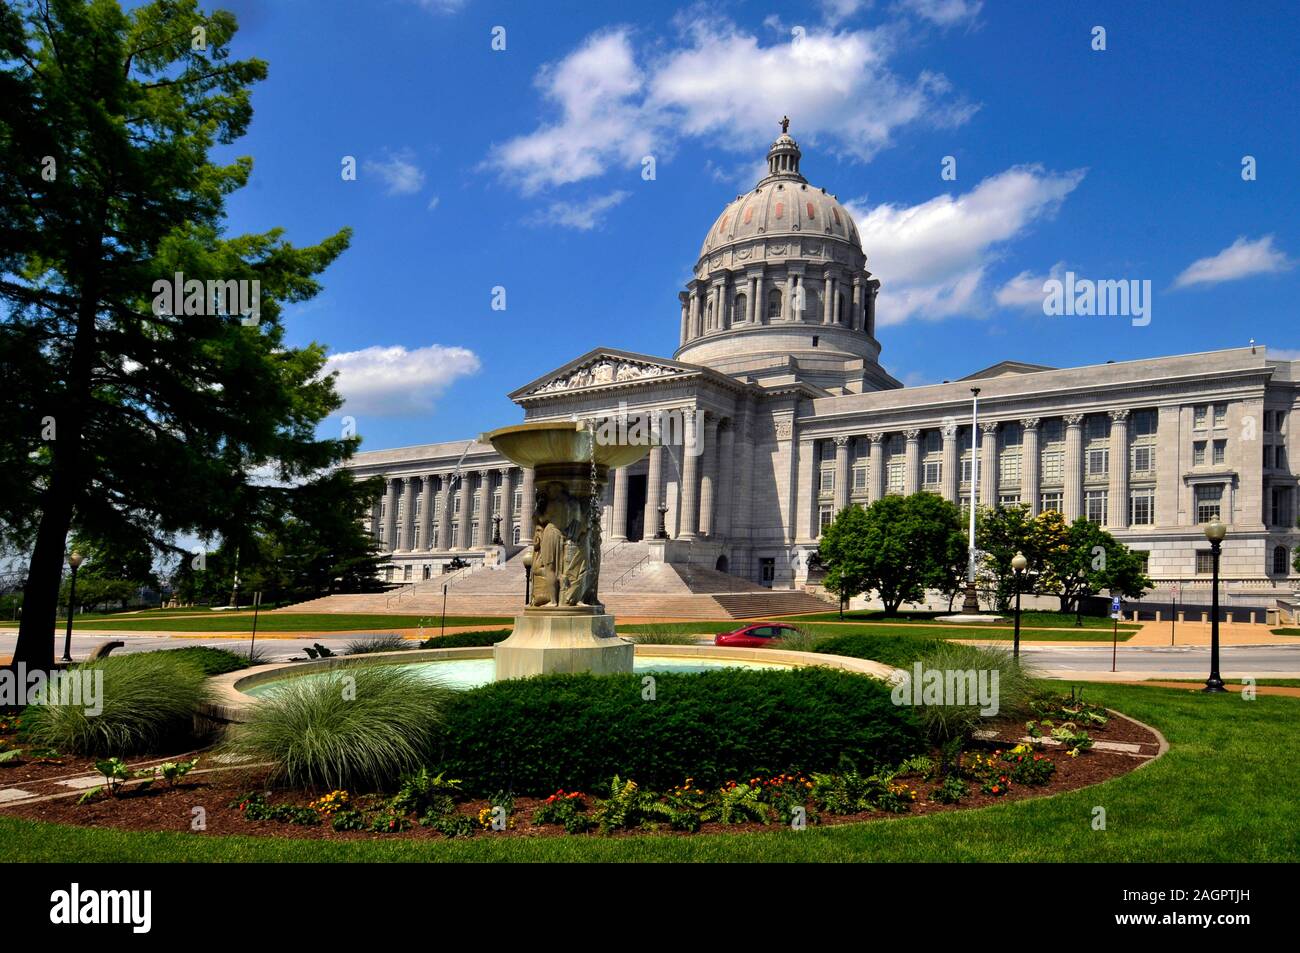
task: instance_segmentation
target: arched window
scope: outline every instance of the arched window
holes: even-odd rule
[[[517,524],[513,526],[512,537],[512,543],[519,546],[521,538],[521,527]]]
[[[780,290],[774,289],[768,292],[767,301],[767,316],[770,318],[780,318],[782,309],[782,294]]]
[[[1287,547],[1283,545],[1277,545],[1273,552],[1273,574],[1284,576],[1289,574],[1288,551]]]
[[[743,322],[747,320],[747,295],[742,292],[735,295],[733,307],[733,323]]]

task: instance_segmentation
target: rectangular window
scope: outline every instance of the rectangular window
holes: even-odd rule
[[[1221,517],[1221,507],[1224,488],[1222,484],[1196,485],[1194,496],[1195,500],[1196,520],[1198,524],[1205,524]]]
[[[889,494],[902,494],[904,491],[904,474],[903,463],[888,463],[887,474],[887,487],[886,492]]]
[[[942,465],[940,461],[928,461],[923,464],[923,483],[928,486],[933,486],[941,483],[942,473]]]
[[[1206,405],[1200,405],[1193,408],[1193,428],[1200,430],[1206,429],[1208,421],[1208,413]]]
[[[471,536],[470,543],[471,546],[480,544],[479,534],[480,532],[480,524],[477,522],[472,522],[470,532]]]
[[[1268,433],[1273,432],[1274,426],[1274,412],[1271,410],[1265,410],[1263,417],[1263,426],[1264,432]]]
[[[1263,453],[1262,462],[1264,469],[1272,469],[1273,465],[1273,449],[1272,445],[1266,444],[1262,447]]]
[[[1196,551],[1196,573],[1199,575],[1211,575],[1213,571],[1213,554],[1211,550],[1205,549],[1200,549]]]
[[[1105,525],[1107,518],[1108,490],[1090,490],[1085,492],[1085,518],[1100,525]]]
[[[1004,454],[999,457],[1000,482],[1007,483],[1014,483],[1019,481],[1021,477],[1021,455],[1017,452]]]
[[[1003,494],[999,495],[998,502],[999,506],[1004,508],[1021,504],[1020,495],[1017,493],[1013,494]]]
[[[1217,403],[1213,405],[1213,424],[1215,428],[1224,428],[1227,424],[1226,416],[1227,412],[1227,405],[1222,403]]]
[[[1154,490],[1134,490],[1130,495],[1130,504],[1129,521],[1131,525],[1152,525],[1154,521]]]
[[[1290,528],[1293,526],[1292,487],[1273,487],[1271,495],[1271,525]]]
[[[864,490],[867,485],[867,467],[858,467],[853,470],[853,490]]]
[[[1288,470],[1286,447],[1278,445],[1275,449],[1275,468],[1281,470]]]
[[[1048,482],[1059,482],[1063,479],[1064,469],[1064,453],[1060,451],[1049,451],[1042,454],[1041,464],[1042,468],[1042,478]]]
[[[971,481],[972,473],[972,462],[969,456],[961,459],[961,482],[968,483]]]
[[[1156,434],[1158,425],[1158,413],[1154,410],[1141,410],[1135,412],[1132,417],[1131,430],[1134,436],[1148,436]]]
[[[1098,414],[1096,415],[1091,415],[1086,418],[1085,430],[1087,438],[1091,440],[1104,439],[1108,437],[1110,432],[1110,421],[1108,416]]]
[[[1086,456],[1086,472],[1088,476],[1093,477],[1107,475],[1109,462],[1109,450],[1105,448],[1089,449]]]
[[[1206,465],[1206,454],[1207,446],[1206,441],[1195,441],[1193,444],[1193,455],[1192,464],[1197,467]]]
[[[1043,512],[1052,511],[1061,512],[1063,508],[1062,503],[1062,494],[1058,492],[1042,493],[1040,500],[1040,510]]]
[[[823,492],[828,491],[833,491],[834,487],[834,470],[831,466],[821,469],[820,480],[820,487]]]
[[[514,490],[513,501],[513,508],[515,512],[519,511],[522,505],[522,501],[523,497],[522,488]]]
[[[1153,448],[1148,446],[1141,446],[1139,447],[1134,447],[1132,453],[1132,469],[1135,474],[1149,473],[1153,468]]]
[[[403,581],[410,581],[412,577],[412,566],[408,564],[403,567]]]
[[[1215,440],[1213,443],[1213,463],[1216,465],[1224,465],[1226,462],[1226,440]]]
[[[826,506],[822,506],[819,511],[819,536],[830,525],[833,519],[832,507]]]
[[[459,515],[461,508],[461,498],[460,494],[457,494],[454,499],[453,512]]]

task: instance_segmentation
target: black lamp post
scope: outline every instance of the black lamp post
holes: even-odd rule
[[[1077,571],[1078,588],[1076,600],[1076,616],[1075,627],[1082,627],[1081,617],[1082,613],[1082,600],[1084,597],[1084,591],[1086,586],[1087,572],[1085,568],[1081,567]]]
[[[78,552],[74,551],[70,555],[68,560],[71,571],[70,587],[65,634],[65,643],[62,661],[66,663],[72,663],[71,650],[71,642],[73,623],[73,615],[75,604],[75,588],[77,571],[83,560],[83,556]]]
[[[504,544],[501,536],[500,530],[502,519],[502,515],[498,514],[493,516],[494,530],[492,544],[499,546]]]
[[[656,508],[658,515],[658,524],[655,536],[656,539],[667,539],[668,535],[666,531],[666,514],[668,511],[668,506],[661,502]]]
[[[1227,528],[1217,517],[1205,527],[1205,534],[1211,545],[1212,559],[1211,644],[1210,673],[1203,691],[1210,693],[1225,692],[1224,682],[1220,676],[1219,627],[1219,572],[1222,541],[1226,537]]]
[[[524,553],[523,561],[525,576],[525,591],[524,606],[530,605],[530,584],[531,568],[533,560],[533,553],[531,548]]]
[[[1024,574],[1029,562],[1022,552],[1017,552],[1010,562],[1014,572],[1015,588],[1015,606],[1013,648],[1013,658],[1018,660],[1020,644],[1021,610],[1021,596]]]

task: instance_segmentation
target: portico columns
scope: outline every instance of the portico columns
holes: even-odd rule
[[[493,468],[485,468],[479,471],[480,477],[480,499],[481,497],[479,539],[470,541],[474,544],[484,546],[491,544],[493,534],[493,518],[496,514],[495,503],[495,496],[492,485]]]
[[[451,472],[442,474],[439,495],[439,504],[437,540],[437,549],[441,551],[448,551],[451,547],[452,502],[451,493],[451,487],[453,475]]]
[[[698,338],[701,333],[701,301],[698,287],[693,282],[689,294],[689,317],[690,339]],[[531,504],[526,508],[531,509]]]
[[[389,479],[387,486],[386,507],[385,513],[384,546],[389,553],[397,550],[398,544],[396,526],[401,482],[399,478]]]
[[[1108,528],[1124,528],[1128,527],[1129,467],[1129,454],[1127,425],[1129,410],[1110,411],[1111,422],[1108,499]]]
[[[422,485],[419,542],[420,551],[427,551],[434,548],[434,542],[431,535],[432,518],[435,506],[435,496],[433,486],[434,474],[427,474],[422,477]]]
[[[690,337],[690,329],[689,320],[690,316],[689,301],[689,295],[685,292],[679,292],[679,300],[681,307],[681,329],[680,340],[683,345],[689,341]]]
[[[528,545],[532,543],[534,535],[535,485],[535,474],[533,468],[523,468],[520,518],[521,532],[521,544]]]
[[[998,421],[980,422],[981,436],[979,504],[994,507],[998,502],[998,486],[999,470],[997,456],[997,435]]]
[[[947,422],[942,429],[941,484],[943,498],[954,503],[958,503],[960,470],[959,459],[959,450],[957,436],[958,430],[955,422]]]
[[[1082,514],[1082,430],[1083,414],[1070,414],[1063,418],[1066,425],[1064,463],[1064,515],[1067,521],[1072,522],[1078,519]]]
[[[822,324],[827,325],[832,324],[834,317],[835,278],[828,272],[824,275],[823,286],[823,307]]]
[[[904,476],[904,494],[909,495],[919,492],[920,484],[920,443],[921,429],[910,429],[904,432],[905,439]]]
[[[1027,506],[1031,515],[1036,515],[1040,512],[1041,492],[1039,437],[1040,418],[1034,417],[1020,419],[1023,435],[1021,453],[1021,502]]]
[[[648,468],[646,498],[643,521],[643,538],[648,539],[653,538],[658,531],[659,523],[658,507],[662,501],[663,491],[663,446],[657,445],[651,448],[648,459]]]
[[[512,482],[513,469],[509,467],[499,468],[501,491],[502,538],[504,544],[509,545],[513,543],[514,503],[513,480]]]
[[[862,305],[861,301],[862,289],[861,278],[860,274],[854,274],[852,281],[852,309],[850,319],[848,325],[851,330],[859,330],[859,323],[865,323],[859,320],[862,313]]]
[[[874,432],[867,435],[869,442],[869,464],[868,497],[870,503],[883,498],[885,485],[883,433],[879,432]]]
[[[626,467],[621,467],[614,470],[613,479],[612,523],[610,541],[617,542],[627,540],[627,507],[628,485],[628,472]]]
[[[703,441],[702,426],[699,419],[700,413],[695,410],[685,410],[684,415],[684,434],[682,460],[682,483],[678,538],[692,540],[697,537],[699,522],[699,457]]]
[[[833,500],[834,510],[837,514],[848,505],[850,488],[850,447],[852,438],[847,435],[839,435],[834,437],[835,451],[835,462]]]
[[[719,419],[715,414],[706,414],[704,430],[704,451],[701,470],[700,509],[698,531],[701,536],[712,536],[714,532],[714,505],[718,472],[718,435]]]
[[[415,486],[416,478],[406,477],[405,484],[402,523],[402,531],[401,550],[412,551],[415,547],[415,532],[417,523],[415,517]]]

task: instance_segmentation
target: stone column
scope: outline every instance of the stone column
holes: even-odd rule
[[[722,309],[724,305],[722,298],[720,285],[715,282],[710,289],[710,296],[712,303],[712,321],[708,331],[716,331],[720,329],[722,325]]]
[[[521,526],[521,542],[526,545],[532,542],[534,535],[535,479],[535,471],[531,468],[522,468],[522,482],[520,522]]]
[[[698,530],[700,535],[705,537],[712,536],[714,532],[714,506],[718,473],[718,434],[719,420],[715,414],[706,414],[704,429],[704,451],[701,470],[701,484],[699,500],[699,519]]]
[[[880,286],[880,282],[873,279],[868,285],[868,292],[866,302],[866,330],[869,335],[874,336],[875,328],[875,311],[876,299]]]
[[[998,421],[980,422],[981,435],[979,504],[985,506],[996,506],[998,501],[998,479],[999,475],[997,455],[997,435]]]
[[[1083,473],[1082,444],[1082,426],[1084,414],[1070,414],[1063,417],[1066,425],[1064,461],[1064,489],[1063,496],[1064,514],[1066,521],[1073,522],[1082,515],[1082,479]]]
[[[823,286],[823,310],[822,321],[823,325],[828,325],[832,323],[834,318],[833,297],[834,297],[835,279],[828,273],[824,275]]]
[[[949,421],[942,427],[941,485],[943,498],[954,503],[959,503],[960,451],[958,444],[958,428],[955,422]]]
[[[1128,527],[1129,466],[1128,417],[1130,412],[1126,409],[1110,411],[1111,425],[1109,460],[1108,506],[1108,528],[1112,529]]]
[[[764,283],[764,274],[761,272],[755,276],[755,305],[754,320],[758,323],[767,324],[766,305],[764,299],[765,292]]]
[[[689,295],[690,320],[689,318],[690,335],[692,339],[699,336],[701,332],[701,302],[698,287],[692,285]],[[531,510],[532,506],[528,504],[525,509]]]
[[[401,482],[399,478],[389,479],[387,486],[385,517],[384,545],[387,552],[397,551],[398,543],[396,530],[399,494],[401,489]]]
[[[480,518],[480,537],[479,544],[485,546],[490,545],[492,540],[494,527],[493,518],[496,514],[495,499],[492,483],[493,468],[485,468],[479,471],[482,503]]]
[[[658,507],[663,500],[663,459],[664,447],[653,445],[648,456],[647,486],[643,522],[644,527],[643,538],[648,539],[653,538],[658,531],[659,521]]]
[[[1021,453],[1021,502],[1029,507],[1029,511],[1033,516],[1040,513],[1041,491],[1039,436],[1040,417],[1022,418],[1020,422],[1023,434]]]
[[[684,413],[684,438],[682,456],[682,480],[678,538],[692,540],[697,537],[699,522],[699,459],[704,437],[701,432],[703,428],[699,411],[687,409]]]
[[[614,470],[613,477],[612,523],[609,540],[613,542],[625,541],[627,537],[627,506],[628,484],[628,471],[625,466]]]
[[[679,300],[681,307],[681,326],[680,341],[683,346],[689,339],[689,334],[690,330],[689,323],[690,314],[689,307],[689,297],[686,292],[679,292]]]
[[[422,479],[421,509],[419,538],[421,551],[428,551],[434,548],[431,530],[433,513],[435,508],[435,495],[433,487],[434,474],[426,474]]]
[[[405,490],[404,494],[401,550],[412,551],[415,547],[415,533],[417,522],[415,516],[415,501],[416,495],[415,488],[416,478],[408,477],[405,481]]]
[[[870,442],[869,452],[868,495],[869,502],[874,502],[884,497],[885,485],[884,458],[884,447],[883,442],[885,434],[881,432],[874,432],[866,435]]]
[[[918,429],[910,429],[904,432],[905,439],[904,478],[904,494],[910,495],[920,491],[920,439],[922,431]]]
[[[454,481],[453,489],[449,502],[447,517],[449,525],[455,524],[451,536],[451,549],[456,550],[463,549],[470,503],[468,490],[469,477],[467,472],[462,472],[459,478]],[[456,505],[459,501],[459,514],[456,513]]]
[[[834,436],[835,452],[834,491],[833,500],[834,510],[836,514],[849,504],[850,494],[851,467],[850,454],[852,437],[845,435]]]
[[[852,309],[848,325],[851,330],[859,330],[859,320],[862,310],[861,293],[862,295],[862,280],[860,274],[854,274],[852,281]]]
[[[504,544],[510,545],[512,541],[513,525],[515,516],[513,506],[514,489],[512,477],[514,468],[502,466],[499,470],[501,490],[502,539]]]
[[[441,475],[440,481],[437,544],[437,550],[446,551],[451,548],[451,529],[452,517],[451,510],[452,506],[451,487],[453,474],[449,472]]]
[[[718,434],[718,478],[715,490],[714,520],[713,537],[724,538],[729,534],[732,523],[732,509],[737,495],[731,491],[734,471],[733,461],[735,449],[735,434],[732,420],[724,418],[719,421]]]
[[[371,513],[370,530],[372,538],[377,542],[381,541],[382,535],[382,503],[376,502],[371,505]]]
[[[784,284],[784,292],[782,302],[782,312],[781,317],[782,321],[788,322],[794,320],[795,311],[794,306],[794,294],[796,285],[795,276],[791,274],[787,274]]]

